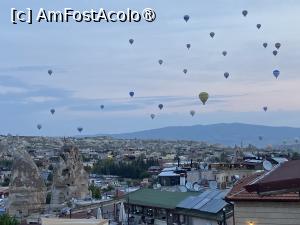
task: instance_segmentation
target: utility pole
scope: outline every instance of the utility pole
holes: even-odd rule
[[[130,210],[129,201],[129,185],[128,183],[128,187],[127,192],[128,190],[127,197],[127,204],[128,208],[127,213],[127,225],[129,225],[129,217],[130,213],[129,208]]]

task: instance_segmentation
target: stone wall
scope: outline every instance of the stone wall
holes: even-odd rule
[[[235,202],[234,210],[235,216],[235,224],[238,225],[252,224],[255,225],[282,225],[286,224],[293,225],[300,225],[300,202]]]

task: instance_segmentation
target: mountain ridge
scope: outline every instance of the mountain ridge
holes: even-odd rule
[[[283,141],[293,142],[300,134],[300,128],[285,126],[272,126],[241,123],[217,123],[215,124],[206,125],[178,126],[171,126],[159,128],[126,133],[112,134],[107,135],[117,138],[132,139],[147,139],[176,140],[204,141],[209,143],[216,144],[216,143],[229,146],[240,145],[242,141],[246,145],[251,144],[262,147],[270,144],[275,145],[279,145],[283,143]],[[260,135],[263,140],[258,140]]]

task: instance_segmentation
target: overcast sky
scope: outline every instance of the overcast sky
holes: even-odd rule
[[[96,0],[2,0],[0,4],[0,125],[0,134],[9,133],[23,135],[77,135],[77,127],[82,126],[85,134],[118,133],[168,126],[237,122],[282,126],[300,127],[300,80],[299,73],[300,43],[299,39],[300,1],[292,0],[173,0],[133,0],[129,1],[111,0],[102,1]],[[104,8],[108,10],[140,10],[149,7],[156,11],[157,19],[152,23],[143,22],[139,23],[41,23],[13,25],[10,21],[10,11],[12,7],[20,10],[30,7],[36,12],[41,7],[51,10],[61,10],[66,7],[81,10]],[[202,106],[197,96],[202,90],[211,94],[206,106]],[[272,54],[276,41],[282,44],[276,57]],[[271,72],[275,69],[282,71],[277,81]],[[190,19],[187,24],[183,19],[184,14],[190,14]],[[128,91],[135,91],[135,98],[129,98]],[[165,108],[161,112],[156,105],[163,103]],[[131,37],[136,41],[131,47],[128,41]],[[223,77],[224,72],[229,72],[230,76],[227,80]],[[190,109],[196,111],[194,118],[189,115]],[[37,123],[43,125],[41,132],[36,129]],[[248,10],[247,18],[241,15],[244,9]],[[54,117],[50,113],[50,108],[56,108]],[[53,68],[53,75],[49,76],[46,71]],[[189,52],[185,46],[188,42],[192,45]],[[263,112],[262,106],[268,106],[268,113]],[[154,120],[149,119],[151,113],[157,114]],[[211,31],[215,32],[215,36],[212,40],[209,35]],[[262,25],[260,31],[255,27],[258,22]],[[224,49],[228,52],[226,58],[221,54]],[[165,60],[161,67],[158,63],[159,59]],[[261,45],[265,42],[269,43],[266,49]],[[187,76],[182,72],[184,68],[188,69]],[[105,105],[105,110],[100,110],[100,104]]]

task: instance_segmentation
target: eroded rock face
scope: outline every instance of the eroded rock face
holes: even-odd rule
[[[46,199],[46,187],[43,180],[40,175],[38,168],[27,152],[24,151],[15,157],[13,164],[9,191],[8,211],[10,215],[20,217],[25,217],[36,213],[40,213],[44,211],[45,207]]]
[[[52,191],[51,205],[55,208],[60,206],[64,203],[70,201],[72,198],[81,199],[85,197],[89,194],[88,187],[88,175],[85,170],[80,156],[79,149],[73,146],[64,146],[61,151],[60,155],[60,159],[58,163],[54,169]]]

